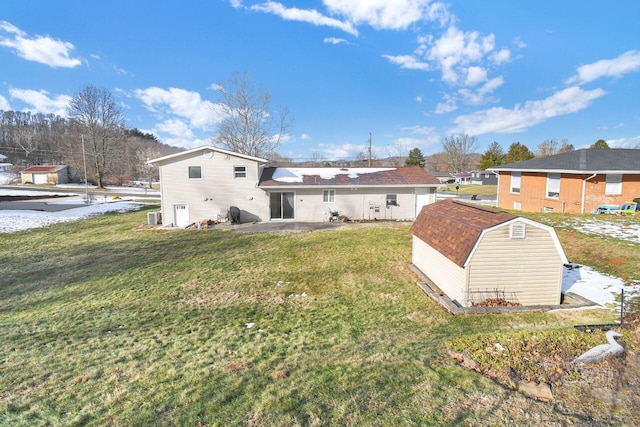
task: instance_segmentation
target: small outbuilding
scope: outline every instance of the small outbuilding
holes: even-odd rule
[[[413,235],[412,252],[412,262],[426,277],[455,303],[463,307],[469,307],[480,302],[495,298],[517,303],[525,306],[561,304],[563,267],[567,260],[554,229],[546,225],[501,211],[453,200],[443,200],[423,207],[411,229]]]
[[[20,172],[21,174],[21,182],[24,184],[51,184],[53,185],[67,183],[68,181],[68,167],[64,165],[54,165],[50,166],[32,166]]]

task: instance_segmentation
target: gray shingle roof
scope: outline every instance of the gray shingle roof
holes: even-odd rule
[[[529,160],[496,166],[491,170],[502,171],[520,170],[525,171],[555,171],[583,173],[608,172],[640,173],[640,149],[582,149],[546,157],[536,158]]]

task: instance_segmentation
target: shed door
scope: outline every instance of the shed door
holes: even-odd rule
[[[48,177],[46,173],[44,174],[33,174],[34,184],[47,184],[48,182]]]
[[[185,227],[190,224],[189,217],[189,209],[187,204],[174,204],[174,209],[175,227]]]

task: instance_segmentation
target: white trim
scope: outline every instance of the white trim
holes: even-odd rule
[[[158,163],[177,158],[184,156],[188,156],[197,153],[201,151],[209,150],[232,156],[267,164],[268,160],[260,158],[237,153],[212,146],[202,146],[189,150],[146,161],[148,165]]]
[[[552,173],[575,174],[590,174],[594,173],[599,174],[640,174],[640,169],[634,170],[582,170],[554,169],[548,168],[550,169],[505,169],[495,168],[491,171],[502,172],[516,172],[539,173]]]

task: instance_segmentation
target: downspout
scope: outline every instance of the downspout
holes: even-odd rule
[[[582,187],[582,191],[581,210],[581,214],[584,214],[585,205],[586,191],[586,182],[591,179],[597,176],[597,173],[595,173],[583,180]]]

